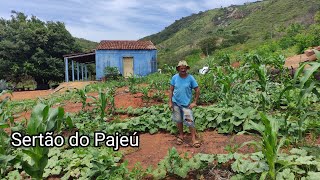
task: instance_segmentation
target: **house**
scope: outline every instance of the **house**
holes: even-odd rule
[[[121,40],[102,40],[94,51],[86,53],[67,54],[63,56],[65,63],[65,81],[69,83],[69,78],[72,78],[72,81],[79,80],[89,80],[89,72],[87,66],[89,64],[95,64],[96,76],[96,80],[101,80],[104,76],[104,69],[109,66],[110,67],[117,67],[119,71],[122,75],[126,77],[133,76],[145,76],[151,73],[157,72],[157,49],[151,41],[147,41]],[[68,63],[71,61],[71,64]],[[71,65],[71,69],[69,68]]]
[[[104,71],[105,67],[117,67],[119,71],[123,76],[128,77],[134,75],[141,76],[145,76],[149,74],[157,71],[157,62],[156,60],[157,56],[157,52],[156,48],[151,41],[140,41],[116,40],[118,41],[110,40],[104,40],[99,43],[96,49],[95,53],[96,75],[96,79],[98,80],[104,77]]]

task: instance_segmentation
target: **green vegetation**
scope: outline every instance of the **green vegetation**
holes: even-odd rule
[[[81,52],[89,52],[95,49],[97,48],[95,47],[99,44],[96,42],[91,41],[81,38],[75,38],[77,37],[74,38],[77,45],[78,44],[81,48]]]
[[[193,50],[203,49],[202,51],[204,55],[211,55],[210,50],[213,54],[217,54],[213,50],[221,49],[222,52],[231,51],[243,51],[242,53],[252,50],[264,44],[267,44],[274,40],[278,40],[283,38],[281,48],[286,49],[294,45],[298,46],[297,52],[301,52],[305,48],[311,46],[318,45],[319,39],[318,35],[310,37],[308,34],[318,31],[314,24],[318,20],[319,12],[320,2],[315,0],[300,1],[298,0],[267,0],[260,2],[248,3],[244,5],[226,7],[210,10],[182,18],[158,33],[144,38],[150,40],[155,43],[158,50],[158,62],[162,68],[165,64],[174,65],[180,60],[185,58],[189,55],[195,54]],[[286,32],[286,28],[292,24],[297,24],[304,30],[297,33],[298,37],[293,38],[292,34]],[[294,41],[285,40],[285,37],[291,37]],[[209,48],[204,44],[209,44],[215,48]],[[217,39],[215,43],[211,43],[213,39]],[[199,56],[198,60],[202,59]]]
[[[45,178],[53,176],[59,176],[63,179],[76,178],[84,179],[97,178],[141,179],[152,175],[156,179],[162,179],[170,177],[185,178],[196,177],[213,178],[225,174],[233,179],[270,179],[293,178],[309,179],[319,175],[319,148],[311,142],[305,143],[306,134],[311,134],[315,137],[319,137],[319,102],[320,98],[317,83],[314,78],[315,70],[320,66],[318,62],[313,62],[310,70],[303,72],[304,64],[298,70],[292,80],[282,74],[275,78],[270,78],[269,69],[270,65],[283,63],[282,59],[277,57],[267,60],[256,54],[244,54],[246,64],[235,70],[230,65],[216,61],[211,61],[214,70],[205,75],[195,75],[201,89],[200,103],[206,106],[199,106],[194,109],[194,116],[197,122],[196,129],[200,131],[216,129],[220,133],[230,134],[239,133],[248,133],[261,135],[261,139],[257,139],[253,142],[248,142],[243,145],[253,144],[257,145],[256,153],[238,154],[239,145],[229,146],[229,154],[197,154],[192,157],[186,155],[182,157],[175,148],[169,148],[167,156],[154,168],[142,169],[138,162],[133,170],[128,169],[127,162],[123,161],[125,154],[113,151],[110,146],[92,147],[73,147],[67,145],[62,147],[46,148],[35,147],[29,148],[13,148],[10,144],[10,138],[3,128],[9,128],[13,131],[19,131],[31,134],[54,128],[57,134],[68,134],[77,130],[80,135],[87,135],[92,139],[95,132],[104,132],[109,135],[119,133],[123,135],[135,132],[153,134],[159,132],[177,133],[176,127],[172,121],[165,93],[168,89],[168,83],[172,75],[170,69],[164,74],[156,73],[146,77],[132,77],[122,81],[111,81],[89,85],[85,89],[71,92],[57,96],[53,96],[39,101],[51,105],[63,104],[64,100],[82,103],[82,110],[63,118],[62,108],[49,110],[49,105],[32,105],[34,112],[28,124],[13,121],[12,107],[18,104],[7,99],[1,102],[1,120],[0,139],[2,143],[0,154],[2,178],[11,178],[19,176],[24,170],[27,174],[23,178]],[[146,104],[161,97],[163,104],[140,108],[115,108],[116,87],[135,87],[136,92],[142,93],[141,97]],[[118,114],[129,115],[127,119],[119,119]],[[30,152],[37,152],[39,155],[29,158]],[[97,97],[92,97],[87,94],[93,92],[97,93]],[[96,100],[87,104],[87,98],[92,98]],[[159,96],[150,95],[150,92],[156,92]],[[214,174],[207,173],[212,171],[222,173]],[[93,110],[87,110],[90,105]],[[36,160],[43,157],[43,161]]]
[[[27,78],[29,80],[34,80],[37,84],[37,89],[49,88],[49,82],[61,82],[64,78],[64,63],[62,58],[64,54],[69,54],[75,52],[80,52],[89,47],[91,48],[94,44],[90,42],[79,39],[76,41],[66,29],[64,23],[60,22],[44,22],[33,16],[29,18],[22,13],[13,11],[10,20],[0,19],[0,58],[1,62],[0,69],[0,79],[4,79],[16,86],[20,82],[25,82]],[[80,47],[82,46],[89,46],[87,47]]]
[[[107,80],[113,79],[117,79],[120,78],[120,73],[117,67],[112,67],[108,66],[106,67],[105,67],[104,71],[104,75]]]
[[[155,73],[145,77],[132,77],[91,84],[80,90],[51,95],[44,99],[17,101],[12,101],[8,98],[0,99],[0,179],[40,179],[56,177],[63,179],[231,179],[318,179],[320,172],[320,150],[319,146],[320,128],[320,84],[316,77],[320,67],[320,62],[311,62],[301,63],[299,68],[293,73],[283,67],[286,55],[300,53],[310,46],[319,45],[320,25],[300,22],[311,15],[318,22],[320,2],[311,0],[302,2],[295,0],[272,0],[207,11],[181,19],[154,36],[147,37],[155,40],[159,49],[160,58],[185,57],[192,66],[191,72],[197,72],[196,68],[202,65],[209,65],[210,71],[204,75],[193,73],[201,90],[199,105],[193,109],[197,132],[216,130],[219,133],[230,134],[234,137],[238,134],[251,134],[259,137],[242,145],[235,143],[226,146],[227,154],[190,154],[181,155],[177,149],[169,147],[167,155],[156,166],[143,169],[138,161],[133,169],[129,169],[125,150],[114,151],[114,146],[102,143],[97,147],[93,147],[95,132],[103,132],[109,135],[121,134],[121,136],[147,133],[154,134],[160,132],[176,134],[177,130],[168,107],[168,91],[170,78],[177,72],[172,63],[163,59],[163,74]],[[56,136],[60,135],[67,139],[76,132],[81,136],[87,135],[90,140],[88,147],[74,147],[69,144],[59,147],[40,147],[37,140],[35,147],[12,147],[10,134],[18,131],[31,136],[50,131]],[[117,108],[115,100],[123,95],[122,92],[141,98],[144,104],[142,108]],[[83,106],[76,113],[64,113],[63,105],[77,102]],[[30,120],[15,120],[17,114],[33,109]],[[256,148],[253,153],[240,153],[239,150],[253,144]],[[230,65],[235,61],[239,61],[242,65],[236,69]],[[24,21],[23,14],[18,14],[12,19]],[[209,56],[199,61],[199,59],[206,51]],[[276,68],[280,73],[272,74]],[[115,72],[114,68],[106,73]],[[319,58],[319,51],[314,52]],[[126,89],[119,92],[117,88]],[[2,91],[0,96],[8,92]],[[34,19],[29,21],[41,22]],[[127,118],[120,118],[123,114]],[[277,19],[271,19],[275,15]],[[288,20],[293,21],[286,24]]]

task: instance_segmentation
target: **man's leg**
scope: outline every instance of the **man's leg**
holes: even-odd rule
[[[178,135],[176,144],[180,145],[183,144],[183,126],[182,117],[182,113],[179,107],[175,105],[173,107],[173,112],[172,117],[173,121],[175,121],[176,122],[179,133]]]
[[[200,147],[201,144],[200,143],[196,138],[196,129],[193,127],[189,127],[190,133],[191,133],[192,143],[193,147],[197,147],[196,148]]]
[[[190,133],[191,133],[192,143],[194,144],[196,141],[196,135],[195,137],[196,131],[194,127],[189,127]]]
[[[183,139],[184,134],[183,133],[183,124],[184,123],[181,122],[177,123],[177,127],[179,131],[179,136],[177,136],[181,139]]]

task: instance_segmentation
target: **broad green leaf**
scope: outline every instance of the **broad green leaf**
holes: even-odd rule
[[[316,56],[317,60],[320,60],[320,51],[316,50],[317,49],[312,49],[314,52]]]
[[[295,73],[294,76],[293,83],[296,84],[298,79],[297,79],[303,72],[304,68],[306,64],[305,62],[304,64],[303,64],[300,66],[299,67]]]
[[[291,154],[296,154],[302,156],[307,156],[307,151],[303,149],[292,148],[290,151]]]
[[[17,180],[22,179],[20,174],[18,170],[13,170],[15,171],[10,171],[6,177],[8,180]]]
[[[300,88],[303,88],[306,82],[314,72],[318,70],[320,66],[320,63],[314,62],[308,63],[310,66],[311,64],[311,68],[307,70],[303,77],[302,78],[300,82]]]
[[[320,176],[320,172],[315,172],[309,171],[308,173],[308,177],[307,175],[306,180],[318,180]]]
[[[47,114],[48,108],[49,107],[43,104],[37,104],[33,109],[30,120],[29,121],[27,126],[27,130],[26,130],[29,135],[35,135],[41,132],[44,132],[45,130],[43,125],[42,124],[43,118],[44,120],[44,115]]]
[[[295,175],[292,173],[290,169],[285,169],[281,172],[278,172],[277,176],[276,177],[277,180],[291,180],[295,179]]]
[[[0,128],[6,128],[10,127],[9,124],[0,122]]]
[[[75,128],[74,127],[73,122],[70,116],[66,117],[65,121],[66,119],[66,123],[69,129]]]

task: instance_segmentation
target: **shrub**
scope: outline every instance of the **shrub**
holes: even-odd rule
[[[109,67],[105,67],[104,72],[104,74],[107,79],[118,79],[119,76],[121,76],[120,72],[117,67],[113,67],[107,66]]]

